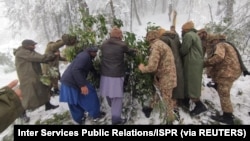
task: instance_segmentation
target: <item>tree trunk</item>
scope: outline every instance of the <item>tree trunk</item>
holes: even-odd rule
[[[169,15],[169,21],[171,21],[171,14],[173,9],[172,4],[171,2],[169,5],[168,17]]]
[[[130,0],[130,32],[132,32],[132,27],[133,29],[132,25],[133,27],[133,20],[132,22],[133,16],[133,10],[132,10],[133,8],[133,4],[132,0]]]
[[[135,0],[133,0],[134,6],[134,10],[136,15],[136,19],[137,19],[139,25],[141,25],[141,21],[137,11],[137,8]]]
[[[65,17],[67,17],[69,21],[69,25],[72,26],[73,24],[71,17],[69,4],[67,0],[66,2],[66,12],[67,16]]]
[[[153,15],[154,15],[157,8],[157,0],[155,0],[154,2],[154,6],[153,9],[154,7],[153,11]]]
[[[233,14],[233,10],[234,0],[226,0],[226,6],[225,17],[228,21],[230,24],[232,22]]]
[[[49,31],[48,33],[46,23],[46,18],[44,14],[43,18],[42,23],[43,21],[43,28],[45,35],[47,39],[47,41],[50,41]]]
[[[162,0],[162,13],[165,13],[167,8],[166,5],[167,5],[167,1],[166,0]]]
[[[213,23],[213,17],[212,13],[211,6],[212,5],[208,4],[210,13],[211,20]]]
[[[113,1],[111,0],[110,1],[111,10],[112,18],[115,19],[116,19],[115,14],[115,10],[113,5]]]

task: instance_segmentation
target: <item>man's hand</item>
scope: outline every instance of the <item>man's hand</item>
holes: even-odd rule
[[[145,66],[143,66],[145,65],[141,63],[142,64],[139,64],[138,68],[141,72],[143,70]]]
[[[87,86],[82,86],[81,88],[81,92],[83,95],[87,95],[89,93],[88,88]]]
[[[12,81],[6,86],[14,90],[15,94],[19,97],[20,100],[22,100],[21,89],[19,88],[15,88],[17,85],[19,81],[17,79]]]

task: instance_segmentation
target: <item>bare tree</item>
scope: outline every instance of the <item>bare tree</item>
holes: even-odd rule
[[[230,22],[228,23],[232,22],[233,14],[233,10],[234,0],[226,0],[226,5],[225,18]]]
[[[139,15],[137,11],[137,8],[135,0],[131,0],[133,1],[134,9],[134,10],[136,17],[137,20],[139,25],[141,25],[141,21]]]
[[[115,19],[116,18],[115,13],[114,4],[113,6],[113,1],[111,0],[110,1],[111,13],[113,18]]]
[[[166,0],[162,0],[162,13],[165,13],[167,8],[167,1]]]

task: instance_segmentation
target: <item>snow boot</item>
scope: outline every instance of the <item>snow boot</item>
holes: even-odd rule
[[[198,102],[195,102],[195,106],[196,105],[194,109],[190,112],[190,115],[193,116],[199,115],[199,114],[204,112],[208,110],[207,109],[205,105],[200,101],[196,101]]]
[[[142,111],[145,115],[148,119],[149,118],[151,113],[153,109],[150,107],[143,107]]]
[[[52,109],[55,109],[59,107],[59,105],[53,105],[49,102],[48,101],[45,105],[45,111]]]
[[[234,117],[232,113],[228,113],[224,112],[223,115],[210,116],[212,117],[210,118],[216,121],[230,125],[234,125]]]

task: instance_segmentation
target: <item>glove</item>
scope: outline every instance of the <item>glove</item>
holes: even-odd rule
[[[249,73],[246,69],[246,71],[243,71],[244,78],[246,75],[250,75],[250,71]]]

